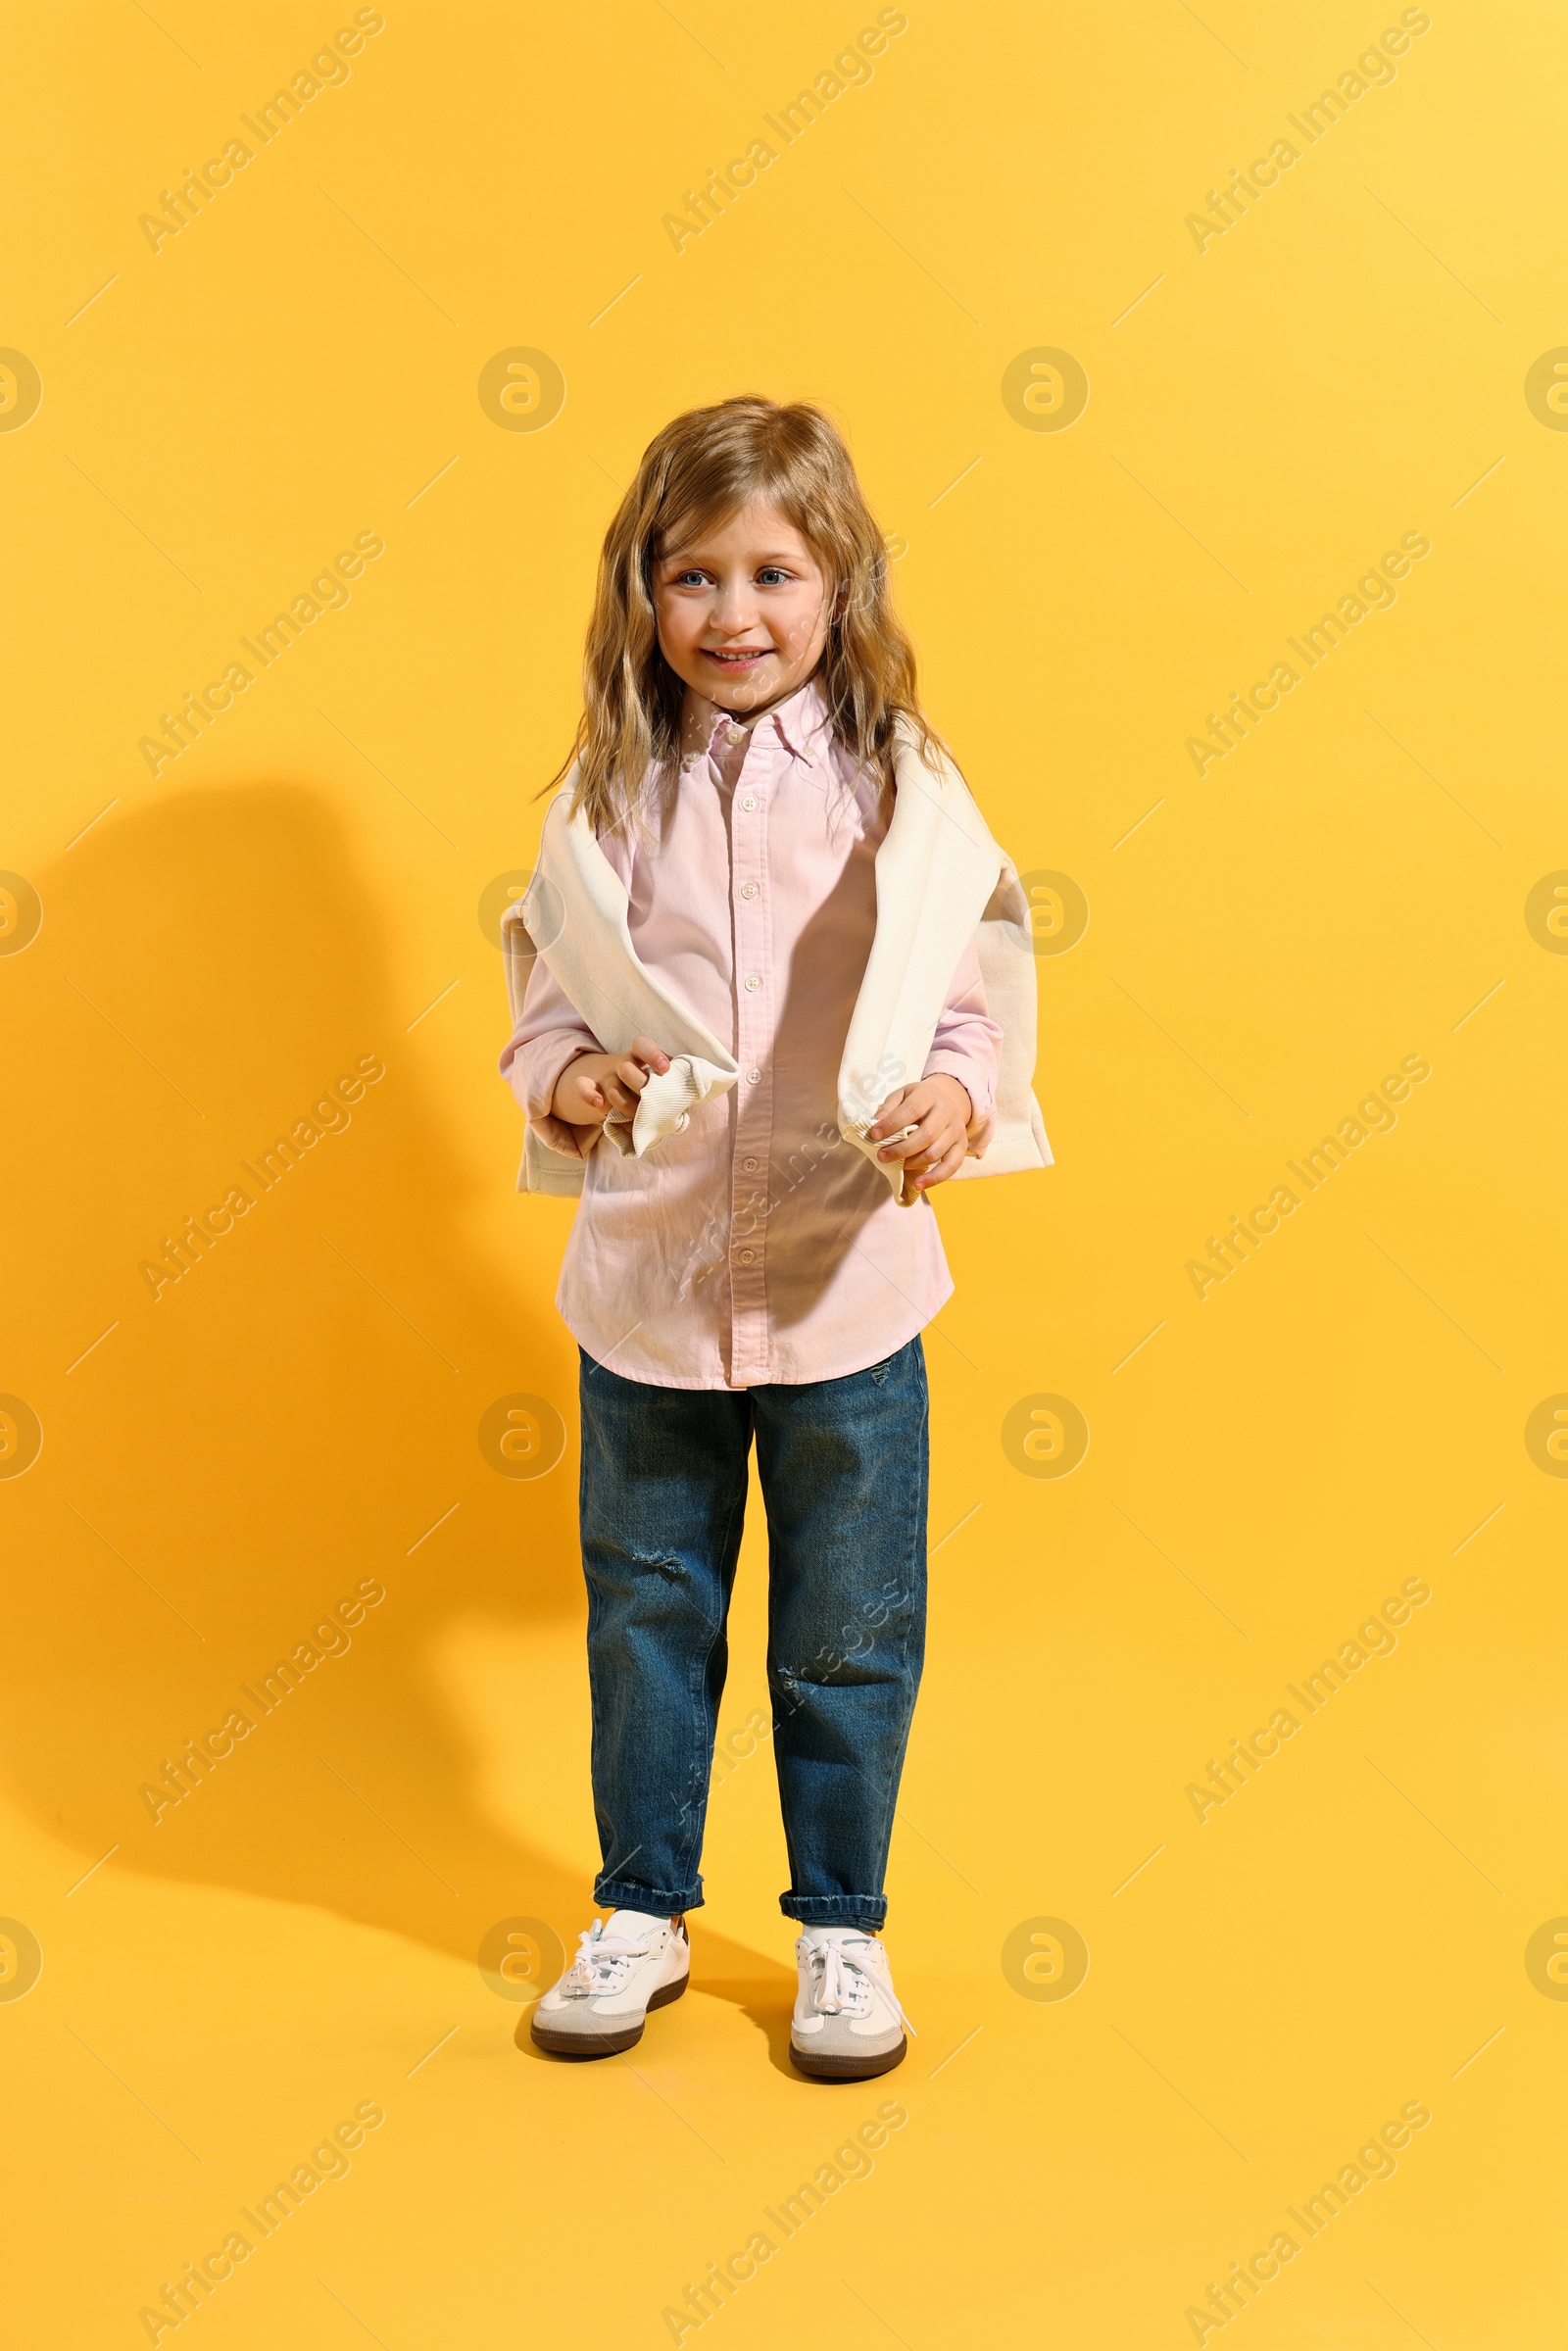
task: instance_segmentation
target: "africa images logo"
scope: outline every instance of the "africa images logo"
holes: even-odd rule
[[[302,1162],[305,1153],[330,1134],[343,1134],[353,1122],[349,1104],[361,1102],[368,1086],[378,1083],[387,1073],[384,1061],[368,1053],[359,1058],[352,1073],[343,1076],[311,1105],[311,1115],[299,1118],[287,1135],[278,1136],[270,1150],[259,1153],[260,1167],[248,1160],[238,1161],[249,1183],[231,1185],[221,1200],[199,1216],[186,1214],[180,1232],[161,1238],[159,1258],[143,1260],[138,1268],[155,1302],[166,1289],[195,1268],[257,1203]]]

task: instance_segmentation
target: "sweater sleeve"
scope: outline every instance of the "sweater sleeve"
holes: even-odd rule
[[[946,1074],[956,1078],[968,1092],[973,1113],[968,1131],[969,1154],[982,1156],[995,1131],[995,1094],[1002,1030],[989,1014],[976,943],[971,941],[956,968],[944,1010],[939,1018],[923,1076]]]
[[[541,956],[535,959],[526,987],[521,1016],[499,1064],[530,1125],[549,1148],[571,1158],[584,1157],[580,1137],[587,1135],[590,1150],[599,1138],[599,1129],[579,1130],[551,1115],[550,1104],[562,1072],[580,1054],[604,1051],[554,978]]]

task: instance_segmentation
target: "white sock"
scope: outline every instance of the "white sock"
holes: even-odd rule
[[[607,1919],[605,1933],[624,1935],[631,1939],[637,1939],[650,1931],[669,1928],[668,1914],[648,1914],[631,1908],[616,1908]]]

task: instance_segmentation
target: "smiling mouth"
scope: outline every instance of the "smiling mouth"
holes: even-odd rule
[[[769,656],[771,648],[748,648],[729,651],[702,648],[704,658],[713,661],[721,665],[736,668],[746,667]]]

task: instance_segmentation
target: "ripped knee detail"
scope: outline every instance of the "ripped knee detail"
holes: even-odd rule
[[[629,1556],[633,1566],[639,1574],[653,1573],[659,1575],[665,1583],[673,1585],[683,1580],[685,1573],[682,1561],[671,1555],[647,1555],[631,1552]]]

